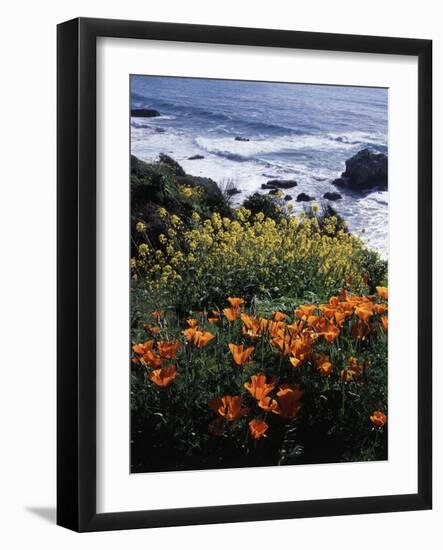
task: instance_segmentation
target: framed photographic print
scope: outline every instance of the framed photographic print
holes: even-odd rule
[[[432,503],[431,351],[432,347],[431,296],[431,156],[432,42],[424,40],[80,18],[58,26],[58,524],[77,531],[89,531],[429,509]]]

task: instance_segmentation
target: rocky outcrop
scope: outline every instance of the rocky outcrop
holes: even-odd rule
[[[323,195],[323,199],[324,198],[331,201],[336,201],[342,199],[342,195],[340,193],[336,192],[327,192]]]
[[[134,117],[138,117],[149,118],[154,117],[161,116],[160,112],[154,109],[131,109],[131,116]]]
[[[195,155],[194,155],[190,157],[188,157],[188,160],[200,160],[206,158],[202,155],[197,154]]]
[[[387,189],[388,185],[388,159],[386,155],[382,153],[374,153],[368,149],[364,149],[345,162],[346,168],[341,177],[333,181],[334,185],[354,191],[362,191],[376,188],[383,189]]]
[[[306,202],[314,200],[314,197],[312,197],[308,195],[305,193],[300,193],[297,197],[297,202]]]
[[[287,189],[295,187],[298,185],[296,180],[290,179],[275,179],[271,180],[268,180],[266,184],[262,184],[262,188],[268,189],[272,188]]]
[[[244,142],[248,142],[251,140],[248,138],[240,136],[236,136],[235,139],[235,141]]]
[[[166,165],[171,168],[174,175],[177,176],[182,177],[186,176],[186,174],[183,168],[171,157],[163,153],[160,153],[159,158],[160,162]]]

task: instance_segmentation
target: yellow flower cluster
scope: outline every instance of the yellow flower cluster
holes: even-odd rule
[[[360,239],[341,229],[337,230],[337,219],[333,217],[327,218],[320,229],[317,217],[309,218],[302,214],[300,220],[295,216],[277,221],[266,217],[261,212],[255,215],[242,206],[235,211],[235,219],[224,218],[215,212],[209,219],[201,220],[198,214],[192,215],[193,227],[189,229],[160,235],[161,250],[152,249],[148,254],[151,244],[140,245],[137,263],[147,274],[147,284],[153,290],[165,290],[164,285],[174,285],[183,279],[192,277],[193,284],[198,285],[210,273],[221,279],[228,273],[247,273],[253,271],[259,274],[262,284],[266,288],[267,279],[277,272],[286,273],[292,269],[294,274],[309,263],[325,282],[325,290],[346,280],[350,273],[361,273],[359,262],[364,245]],[[169,216],[171,228],[183,226],[178,216]]]

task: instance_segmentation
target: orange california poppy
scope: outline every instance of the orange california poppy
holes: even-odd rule
[[[206,331],[201,331],[197,330],[194,336],[193,341],[193,342],[196,347],[200,349],[206,346],[209,342],[215,338],[215,336],[213,333]]]
[[[329,343],[333,342],[338,336],[340,333],[340,329],[331,323],[329,323],[325,330],[321,333],[325,340]]]
[[[143,329],[147,332],[149,332],[154,335],[156,335],[160,333],[161,328],[155,325],[151,325],[146,323],[143,324]]]
[[[336,310],[334,314],[334,317],[336,322],[339,327],[342,327],[343,324],[347,317],[347,316],[346,312]]]
[[[196,328],[198,324],[198,321],[195,319],[191,318],[186,321],[189,327],[192,328]]]
[[[258,401],[258,406],[267,412],[272,412],[276,414],[280,414],[280,409],[277,400],[272,398],[268,396],[267,396]]]
[[[197,328],[193,327],[190,327],[182,331],[182,333],[188,341],[192,341],[194,338],[197,331]]]
[[[332,374],[333,370],[333,366],[330,362],[326,361],[319,365],[319,369],[324,375],[328,376]]]
[[[242,313],[241,318],[245,326],[242,327],[242,333],[249,338],[254,339],[258,339],[261,335],[261,331],[260,322],[257,317],[252,317]]]
[[[301,361],[301,360],[294,356],[289,357],[289,359],[290,362],[293,367],[298,367],[300,365]]]
[[[241,313],[240,309],[236,308],[224,308],[223,310],[223,314],[224,314],[228,321],[232,322],[241,317]]]
[[[326,318],[329,319],[333,318],[336,310],[336,308],[328,304],[323,304],[319,306],[319,309]]]
[[[377,286],[376,289],[378,296],[387,301],[388,299],[388,288],[386,287]]]
[[[157,348],[159,352],[161,357],[171,360],[174,359],[180,346],[180,342],[177,341],[173,342],[162,341],[157,343]]]
[[[278,377],[272,377],[267,383],[267,377],[263,374],[259,374],[251,376],[250,381],[245,383],[244,386],[257,401],[259,401],[268,395],[276,386],[278,382]]]
[[[148,375],[148,378],[158,386],[161,387],[166,387],[170,385],[177,375],[176,368],[174,365],[169,365],[162,368],[151,371]]]
[[[302,318],[312,316],[316,308],[316,304],[311,304],[307,305],[300,305],[294,312],[297,317]]]
[[[157,354],[151,350],[147,350],[141,357],[141,362],[146,365],[147,365],[152,368],[157,368],[161,367],[163,363],[163,359]]]
[[[381,304],[374,304],[374,310],[378,315],[382,315],[383,314],[387,311],[388,308],[387,304],[383,303],[379,303]]]
[[[383,412],[379,411],[374,411],[372,415],[370,417],[371,422],[377,427],[381,428],[382,427],[386,424],[387,420],[386,416]]]
[[[244,299],[240,298],[232,297],[228,297],[227,300],[230,304],[232,308],[238,309],[243,303],[244,305]]]
[[[132,350],[136,353],[140,355],[142,355],[148,351],[148,350],[152,350],[153,344],[154,346],[155,341],[151,339],[146,341],[147,342],[135,344],[132,346]]]
[[[331,363],[330,364],[329,356],[325,354],[319,355],[316,359],[315,363],[318,370],[323,374],[327,376],[328,376],[332,373],[333,369],[333,367]]]
[[[389,316],[385,315],[381,317],[381,320],[383,331],[386,332],[388,331],[388,317]]]
[[[267,423],[263,420],[259,419],[254,419],[249,422],[249,427],[250,433],[253,439],[259,439],[262,437],[266,437],[266,435],[265,434],[269,427]]]
[[[272,317],[274,321],[279,322],[284,321],[288,316],[285,314],[279,311],[273,311],[272,313]]]
[[[358,317],[361,321],[368,322],[370,318],[372,315],[372,308],[369,304],[365,304],[363,305],[355,308],[355,312]]]
[[[254,347],[252,346],[245,349],[243,345],[237,345],[230,342],[229,347],[232,354],[234,360],[236,364],[240,366],[247,362],[249,357],[252,353],[254,351]]]
[[[156,319],[158,320],[159,319],[162,317],[164,312],[160,310],[155,310],[151,312],[151,316]]]
[[[277,393],[279,407],[279,411],[272,411],[286,418],[294,418],[302,408],[302,405],[300,401],[304,391],[301,390],[299,385],[290,385],[286,384],[281,386],[279,391]]]
[[[343,382],[348,382],[348,381],[352,380],[355,374],[353,370],[351,369],[342,369],[340,373],[340,377]]]
[[[215,413],[224,418],[228,421],[231,422],[236,420],[247,414],[250,410],[247,408],[242,406],[242,398],[239,396],[233,396],[227,395],[222,397],[216,397],[212,398],[209,402],[209,406]]]

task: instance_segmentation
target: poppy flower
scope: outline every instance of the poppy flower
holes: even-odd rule
[[[170,385],[177,375],[176,368],[174,365],[169,365],[162,368],[151,371],[148,375],[148,378],[158,386],[161,387],[166,387]]]
[[[381,316],[381,320],[383,331],[386,332],[388,331],[388,316],[386,315],[382,317]]]
[[[276,377],[272,377],[268,383],[267,378],[265,374],[259,374],[251,376],[250,381],[245,383],[244,386],[257,401],[259,401],[265,397],[277,386],[278,380]]]
[[[326,361],[325,362],[320,364],[318,368],[324,375],[329,376],[333,371],[333,366],[330,362]]]
[[[298,367],[301,362],[301,360],[294,356],[292,356],[288,358],[290,362],[293,367]]]
[[[340,377],[343,382],[347,382],[352,380],[355,374],[352,369],[342,369],[340,373]]]
[[[277,311],[273,311],[272,314],[273,320],[277,322],[279,322],[284,321],[287,317],[287,315],[281,312]]]
[[[147,332],[149,332],[154,335],[156,335],[160,333],[161,328],[155,325],[150,325],[146,323],[143,324],[143,329]]]
[[[374,411],[372,415],[370,417],[371,422],[377,427],[379,428],[383,427],[386,423],[387,422],[387,418],[385,414],[383,412],[379,411]]]
[[[162,317],[164,312],[160,310],[155,310],[151,312],[151,316],[156,319],[158,320]]]
[[[386,287],[377,286],[376,289],[378,296],[384,300],[388,301],[388,288]]]
[[[236,420],[247,414],[250,410],[247,408],[242,406],[242,398],[239,396],[233,396],[227,395],[222,397],[216,397],[212,398],[209,402],[209,406],[215,413],[224,418],[228,421],[231,422]]]
[[[151,340],[146,341],[145,343],[141,343],[135,344],[132,346],[132,350],[136,353],[140,355],[142,355],[148,351],[148,350],[152,350],[153,344],[154,346],[155,341],[151,339]]]
[[[246,336],[252,339],[256,339],[260,338],[261,334],[260,321],[256,317],[252,317],[242,313],[241,318],[245,326],[242,327],[242,333]]]
[[[279,410],[274,412],[286,418],[294,418],[302,408],[302,405],[300,401],[304,391],[301,390],[299,385],[290,385],[286,384],[281,386],[279,391],[277,393],[279,408]]]
[[[196,328],[198,324],[198,321],[195,319],[191,318],[186,321],[189,327],[192,328]]]
[[[336,310],[334,313],[334,318],[336,322],[336,323],[339,327],[343,327],[342,326],[345,321],[347,317],[347,316],[346,312]]]
[[[266,435],[265,434],[269,427],[267,423],[263,420],[258,419],[254,419],[249,422],[249,427],[250,433],[253,439],[259,439],[262,437],[266,437]]]
[[[234,360],[236,364],[240,366],[247,362],[248,359],[254,350],[254,347],[252,346],[245,349],[243,345],[237,345],[230,342],[229,347],[232,354]]]
[[[198,330],[194,327],[190,327],[190,328],[183,330],[182,332],[185,337],[188,341],[192,341],[197,331]]]
[[[201,331],[197,330],[194,336],[193,341],[194,345],[198,348],[200,349],[206,346],[211,340],[215,338],[215,336],[213,333],[206,331]]]
[[[387,311],[388,307],[387,304],[381,303],[379,304],[374,304],[374,310],[378,315],[382,315],[383,314]]]
[[[279,406],[277,400],[272,398],[268,396],[267,396],[258,401],[258,406],[267,412],[272,412],[276,414],[280,414],[280,411]]]
[[[147,350],[141,357],[141,362],[148,366],[152,368],[157,368],[161,367],[163,363],[163,359],[157,354],[151,350]]]
[[[355,308],[355,312],[359,319],[367,323],[372,315],[372,308],[367,306],[368,305],[364,305]]]
[[[315,363],[318,370],[327,376],[328,376],[332,373],[333,369],[333,365],[331,364],[329,360],[329,356],[325,354],[321,354],[323,355],[318,356]]]
[[[157,348],[159,352],[161,357],[162,357],[169,360],[174,359],[181,344],[177,341],[173,342],[158,342],[157,344]]]
[[[316,305],[312,304],[308,305],[300,305],[294,312],[297,317],[302,318],[306,318],[313,315],[313,313],[316,309]]]
[[[223,314],[224,314],[228,321],[232,322],[241,317],[241,313],[240,309],[236,308],[224,308],[223,310]]]
[[[244,305],[244,299],[240,298],[232,297],[228,297],[227,300],[230,304],[232,308],[238,309],[243,303]]]
[[[337,338],[340,333],[340,329],[331,323],[326,327],[326,328],[321,334],[328,343],[332,342]]]

